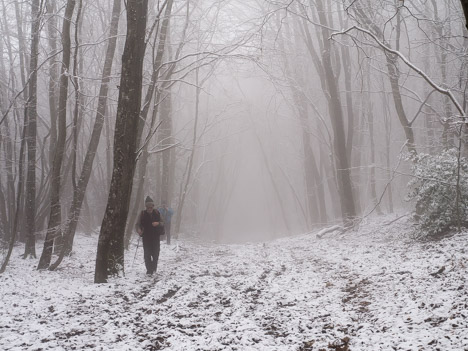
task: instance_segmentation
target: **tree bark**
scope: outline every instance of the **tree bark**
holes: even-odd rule
[[[53,160],[56,142],[57,140],[57,91],[56,86],[59,80],[59,73],[56,67],[58,63],[56,59],[51,59],[49,66],[49,79],[48,90],[50,121],[50,136],[49,159]],[[47,18],[47,31],[49,46],[52,53],[57,52],[57,22],[55,14],[56,10],[56,4],[55,0],[47,1],[46,7],[50,17]]]
[[[56,262],[48,268],[51,270],[55,269],[61,262],[66,254],[70,253],[73,246],[73,242],[85,194],[89,181],[95,156],[97,151],[103,126],[106,109],[109,85],[113,62],[116,46],[118,30],[118,26],[121,9],[121,0],[114,0],[109,35],[109,42],[107,48],[102,74],[97,110],[93,129],[79,179],[77,185],[74,189],[72,202],[64,233],[65,243]]]
[[[293,99],[302,128],[302,139],[304,162],[304,168],[306,187],[306,200],[308,211],[307,225],[309,230],[311,229],[310,225],[319,222],[326,223],[326,207],[323,187],[320,183],[320,178],[315,155],[312,149],[311,142],[307,109],[307,98],[304,92],[305,86],[303,78],[305,74],[301,65],[296,65],[295,70],[288,60],[287,55],[283,54],[283,60]],[[285,48],[285,42],[282,34],[279,38],[279,45],[281,52],[286,53],[288,49]],[[289,37],[291,36],[286,25],[286,36]],[[280,28],[280,20],[277,16],[277,27]],[[293,36],[298,37],[297,29]]]
[[[331,45],[328,39],[329,35],[329,31],[322,27],[322,42],[324,46],[322,53],[322,61],[324,73],[324,77],[327,88],[326,94],[334,137],[333,142],[338,187],[342,216],[345,224],[349,223],[356,215],[356,213],[349,166],[349,161],[347,156],[345,130],[341,101],[333,70],[331,57],[332,51]],[[325,15],[322,0],[317,0],[316,3],[318,15],[321,25],[327,27],[328,25]]]
[[[176,220],[174,230],[174,236],[177,240],[182,220],[183,211],[185,203],[185,199],[188,191],[188,187],[191,179],[191,175],[195,156],[196,144],[198,136],[197,137],[197,132],[199,113],[199,108],[201,89],[199,85],[199,68],[197,68],[195,77],[196,95],[195,106],[194,121],[193,134],[192,147],[189,158],[187,168],[187,176],[183,181],[185,182],[180,194],[177,208],[176,213]]]
[[[15,187],[13,175],[13,143],[8,118],[5,118],[3,125],[0,128],[2,136],[0,138],[0,149],[3,144],[3,149],[5,162],[6,182],[6,186],[4,191],[1,211],[1,217],[3,232],[1,238],[6,241],[8,241],[11,234],[13,220],[15,209]],[[0,89],[0,110],[3,116],[6,112],[8,94],[7,90],[2,86]],[[0,78],[7,82],[7,75],[5,66],[3,60],[0,60]],[[3,41],[0,41],[0,52],[3,52]]]
[[[172,106],[171,93],[169,90],[166,95],[162,104],[161,111],[161,123],[162,148],[170,146],[171,142],[172,128]],[[161,191],[161,202],[165,203],[169,207],[171,207],[171,197],[169,192],[170,186],[170,155],[173,149],[169,149],[162,152],[162,171],[161,176],[162,180]]]
[[[18,37],[19,52],[20,64],[21,82],[25,88],[23,94],[26,102],[28,98],[28,91],[29,87],[26,86],[27,68],[29,65],[28,59],[26,55],[27,51],[24,37],[23,32],[22,23],[23,23],[21,15],[20,4],[19,0],[14,2],[15,8],[16,23],[17,27]],[[6,23],[7,26],[7,22]]]
[[[25,247],[24,258],[31,257],[36,258],[35,239],[35,225],[36,203],[36,155],[37,119],[37,77],[39,39],[41,11],[40,6],[40,0],[33,0],[31,3],[31,38],[30,61],[29,96],[26,107],[28,116],[27,137],[28,160],[27,165],[26,192],[26,219],[27,235]]]
[[[114,160],[112,177],[107,205],[99,236],[94,279],[95,283],[106,283],[109,275],[115,275],[124,271],[124,236],[135,167],[136,156],[138,125],[141,105],[143,60],[145,49],[145,35],[148,5],[148,0],[135,0],[127,2],[127,29],[126,40],[122,60],[122,68],[114,140]]]
[[[18,181],[18,188],[16,202],[16,207],[14,215],[12,231],[10,235],[10,239],[7,253],[0,269],[0,274],[4,273],[5,271],[12,253],[17,233],[21,207],[21,201],[22,193],[24,185],[24,173],[23,169],[24,151],[26,144],[26,131],[27,119],[27,115],[25,112],[25,119],[23,128],[21,145],[20,150],[19,159],[18,174],[19,172]]]
[[[50,213],[48,227],[41,257],[38,265],[38,269],[47,269],[50,265],[54,241],[57,236],[61,235],[61,214],[60,191],[62,180],[62,164],[65,151],[66,131],[67,98],[68,96],[68,74],[70,66],[71,47],[70,32],[71,22],[76,0],[68,0],[65,11],[63,22],[62,37],[63,51],[61,71],[58,116],[58,135],[51,173],[50,208]]]
[[[369,93],[365,97],[366,99],[365,115],[367,115],[367,120],[369,129],[370,149],[370,157],[371,155],[370,164],[370,187],[371,197],[373,204],[376,208],[377,215],[383,215],[378,202],[376,188],[375,163],[375,151],[374,128],[374,120],[372,108],[371,97]],[[368,84],[367,88],[370,92],[370,79],[368,79]],[[368,74],[368,78],[371,76]]]
[[[155,36],[155,47],[157,38],[158,42],[156,51],[156,55],[153,61],[153,67],[150,84],[146,93],[142,110],[140,116],[137,137],[137,145],[141,145],[144,128],[150,109],[151,102],[154,97],[154,101],[151,126],[153,126],[158,112],[161,95],[160,90],[155,91],[160,73],[160,69],[162,62],[165,50],[173,4],[173,0],[168,0],[158,36]],[[145,175],[147,171],[146,169],[148,160],[147,145],[144,145],[141,156],[138,161],[137,183],[136,192],[132,202],[130,216],[126,226],[125,237],[125,247],[128,248],[139,208],[143,196]],[[159,199],[155,196],[155,200]]]

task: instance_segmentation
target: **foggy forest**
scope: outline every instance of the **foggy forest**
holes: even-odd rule
[[[0,349],[5,350],[391,350],[468,350],[468,255],[465,248],[468,237],[468,24],[468,0],[0,0]]]

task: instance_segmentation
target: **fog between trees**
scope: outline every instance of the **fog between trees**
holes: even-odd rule
[[[363,217],[383,213],[409,213],[415,209],[414,202],[405,201],[416,157],[422,154],[438,155],[445,150],[454,149],[460,161],[466,154],[466,130],[467,36],[461,1],[377,1],[321,0],[281,1],[189,0],[143,1],[33,0],[29,2],[1,0],[0,83],[0,230],[4,271],[13,243],[25,242],[25,256],[41,256],[39,268],[56,268],[63,257],[72,251],[75,229],[88,233],[103,232],[106,222],[114,225],[109,233],[122,232],[109,240],[116,261],[123,260],[124,249],[132,238],[135,219],[147,194],[158,204],[165,202],[174,209],[173,236],[220,242],[261,241],[336,225],[350,227]],[[459,226],[463,195],[457,189],[455,197]],[[109,197],[113,172],[132,182],[116,183]],[[138,89],[138,58],[142,59],[142,88]],[[118,273],[119,267],[109,268],[109,273]],[[119,212],[118,222],[108,220]],[[138,32],[138,26],[145,31],[144,39]],[[133,54],[124,55],[126,44]]]

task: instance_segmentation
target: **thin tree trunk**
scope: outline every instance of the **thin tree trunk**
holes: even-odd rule
[[[56,262],[48,268],[51,270],[55,269],[61,262],[65,254],[69,254],[72,250],[75,233],[87,187],[89,182],[94,160],[98,147],[105,116],[110,78],[116,46],[118,30],[118,26],[121,9],[121,0],[114,0],[109,35],[109,42],[107,48],[102,74],[97,110],[93,129],[79,179],[76,187],[74,187],[73,198],[66,225],[65,234],[65,243]]]
[[[160,73],[160,69],[162,62],[165,50],[173,4],[173,0],[168,0],[165,11],[164,16],[159,33],[155,38],[156,55],[153,62],[153,69],[150,83],[147,91],[145,97],[142,110],[140,116],[137,137],[137,145],[141,145],[144,128],[150,109],[151,101],[154,98],[151,126],[153,126],[158,112],[161,95],[159,90],[155,91]],[[138,209],[141,203],[144,189],[144,180],[147,170],[146,170],[148,159],[147,148],[146,144],[138,161],[138,171],[136,175],[137,190],[132,202],[129,220],[127,223],[125,233],[125,247],[128,247],[135,222],[137,217]],[[156,47],[156,40],[158,40],[158,44]]]
[[[145,38],[148,4],[148,0],[135,0],[127,2],[127,35],[122,60],[122,67],[114,141],[114,165],[107,206],[101,228],[98,244],[94,279],[95,283],[106,283],[109,275],[115,275],[124,270],[124,237],[136,160],[138,124],[140,115],[142,88],[142,79],[143,61],[145,49]]]
[[[6,182],[6,186],[2,207],[3,205],[1,216],[2,214],[3,230],[3,239],[8,241],[12,231],[15,208],[15,187],[13,173],[13,142],[11,135],[8,118],[6,118],[2,128],[1,144],[3,144],[5,162]],[[0,53],[2,48],[0,44]],[[1,108],[2,112],[4,112],[3,108]],[[3,69],[1,73],[4,73]]]
[[[29,93],[28,92],[29,87],[26,86],[26,78],[28,74],[27,67],[30,66],[26,55],[27,51],[24,37],[23,32],[22,23],[23,23],[21,15],[20,5],[20,1],[14,1],[15,9],[16,21],[18,36],[19,51],[21,79],[23,87],[25,87],[23,94],[26,101],[27,101]]]
[[[17,234],[20,214],[21,207],[22,203],[21,201],[22,193],[24,186],[24,173],[23,166],[26,142],[26,134],[27,118],[27,114],[25,113],[23,130],[22,135],[20,151],[19,156],[18,175],[18,188],[16,202],[16,209],[14,215],[13,226],[12,231],[10,235],[10,239],[7,253],[0,269],[0,274],[4,273],[5,271],[12,253]]]
[[[378,202],[376,188],[375,165],[375,151],[374,128],[374,121],[373,112],[370,93],[367,93],[366,99],[365,114],[367,116],[367,120],[369,129],[370,147],[370,157],[371,155],[370,164],[371,162],[370,171],[370,184],[371,198],[374,206],[376,206],[376,210],[377,214],[382,215],[382,211]],[[368,72],[367,89],[369,91],[371,90],[370,83],[370,72]]]
[[[68,74],[70,66],[71,46],[70,33],[71,21],[75,5],[75,0],[68,0],[65,11],[63,22],[62,36],[63,50],[60,84],[58,119],[58,135],[56,147],[56,151],[54,156],[51,174],[50,209],[50,213],[48,226],[42,254],[38,265],[38,269],[46,269],[50,265],[54,241],[56,237],[62,235],[61,217],[60,191],[62,180],[62,167],[65,150],[66,132],[67,99],[68,95]]]
[[[434,15],[435,19],[434,26],[438,38],[440,38],[440,44],[434,45],[435,50],[441,72],[441,79],[444,84],[448,86],[451,85],[447,78],[447,68],[448,62],[447,51],[450,50],[447,46],[447,41],[445,38],[451,38],[450,20],[449,22],[450,16],[442,24],[439,18],[437,4],[435,0],[432,0],[432,4],[434,9]],[[445,119],[442,120],[443,129],[442,138],[442,143],[446,150],[455,147],[454,132],[451,127],[453,124],[453,117],[452,104],[448,96],[444,96],[443,100],[445,115]],[[444,31],[444,27],[448,27],[448,30]]]
[[[262,143],[260,138],[257,133],[255,133],[257,140],[259,144],[262,155],[262,158],[265,164],[271,182],[277,199],[280,206],[282,216],[287,232],[290,233],[291,229],[286,211],[284,206],[284,202],[280,192],[276,181],[270,166],[268,162],[267,153],[266,155],[265,149]]]
[[[59,73],[57,69],[58,61],[51,58],[49,66],[49,80],[48,89],[50,121],[51,124],[50,131],[49,159],[53,160],[57,138],[57,91],[56,87],[59,81]],[[57,51],[57,22],[55,14],[56,10],[56,4],[55,0],[47,1],[46,7],[49,14],[47,21],[47,29],[48,41],[51,52],[54,53]]]
[[[28,114],[27,139],[28,158],[27,167],[26,190],[26,217],[27,235],[25,247],[24,258],[31,257],[36,258],[35,239],[36,192],[36,160],[37,114],[37,76],[38,58],[39,54],[38,50],[39,44],[40,21],[42,9],[40,7],[40,0],[33,0],[31,4],[31,41],[30,60],[29,95],[26,109]]]
[[[332,50],[330,42],[328,39],[329,31],[323,28],[322,31],[322,40],[324,47],[324,51],[322,51],[322,60],[327,90],[326,94],[329,110],[331,123],[333,128],[334,136],[333,142],[337,175],[338,189],[343,220],[347,225],[356,215],[349,165],[349,161],[347,157],[345,131],[341,101],[332,66],[331,58]],[[322,26],[328,26],[325,15],[322,0],[316,0],[318,16]]]
[[[83,97],[81,93],[81,83],[79,77],[80,71],[79,73],[80,66],[78,62],[79,48],[79,36],[80,28],[82,24],[82,0],[79,1],[76,20],[75,31],[75,45],[73,63],[73,78],[75,93],[75,102],[73,116],[72,133],[73,137],[71,154],[72,160],[71,180],[72,180],[73,191],[75,191],[77,187],[76,181],[77,163],[77,155],[79,131],[78,122],[81,118],[81,109]]]
[[[326,206],[324,197],[323,186],[318,186],[319,173],[315,156],[312,149],[309,127],[309,122],[307,116],[306,96],[303,90],[305,90],[303,81],[304,71],[300,65],[293,70],[292,65],[289,63],[287,55],[283,54],[283,59],[294,103],[301,123],[302,131],[302,140],[304,159],[304,169],[306,185],[306,200],[308,211],[308,219],[307,217],[308,230],[310,230],[310,223],[326,222]],[[286,49],[282,34],[279,38],[280,51],[286,53],[288,49]],[[286,25],[286,36],[289,37],[291,36]],[[277,26],[280,27],[279,17],[277,15]],[[298,35],[296,30],[293,36],[297,37]]]
[[[165,97],[163,104],[161,108],[161,120],[162,122],[161,127],[162,143],[161,147],[163,148],[171,145],[171,141],[172,129],[172,105],[171,94],[170,89]],[[171,207],[171,197],[169,196],[170,182],[170,155],[172,151],[171,149],[162,152],[162,171],[161,198],[161,202],[163,202],[169,207]]]
[[[199,113],[199,109],[200,97],[201,89],[199,85],[199,68],[197,68],[196,71],[195,81],[196,89],[195,114],[194,119],[193,136],[192,147],[188,162],[187,175],[185,180],[185,184],[181,192],[176,213],[176,221],[174,231],[174,236],[177,240],[180,229],[185,201],[187,193],[189,183],[190,183],[193,164],[195,155],[197,136],[197,130]]]

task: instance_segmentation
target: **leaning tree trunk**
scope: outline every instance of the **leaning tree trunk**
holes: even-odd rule
[[[95,283],[106,283],[109,275],[114,275],[124,271],[124,236],[135,167],[136,156],[138,124],[141,105],[143,60],[145,51],[145,35],[147,15],[148,0],[134,0],[127,2],[127,29],[126,40],[122,60],[122,68],[114,140],[114,159],[113,170],[108,201],[99,237],[94,278]]]
[[[31,42],[30,59],[29,96],[26,107],[28,116],[27,137],[28,160],[27,165],[26,194],[26,219],[27,235],[25,247],[24,258],[29,257],[36,258],[35,240],[36,188],[36,160],[37,114],[37,77],[39,39],[41,11],[39,0],[33,0],[31,4]]]
[[[60,202],[61,170],[65,151],[67,99],[68,95],[68,74],[70,65],[71,47],[70,33],[71,21],[75,5],[75,0],[68,0],[65,11],[62,34],[63,51],[60,84],[58,118],[58,134],[56,148],[52,166],[50,182],[51,186],[50,193],[50,214],[47,232],[41,257],[38,265],[38,269],[45,269],[49,267],[51,259],[54,241],[57,236],[61,234],[61,207]]]
[[[109,42],[106,53],[102,75],[97,109],[96,113],[95,122],[89,143],[88,149],[84,160],[80,176],[77,184],[74,188],[73,198],[64,234],[64,244],[61,249],[59,257],[49,268],[51,270],[55,269],[61,262],[66,254],[68,254],[72,251],[74,237],[82,206],[87,186],[91,175],[92,167],[99,143],[104,121],[106,109],[109,85],[116,45],[118,30],[118,25],[121,8],[121,0],[114,0],[109,35]]]

